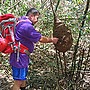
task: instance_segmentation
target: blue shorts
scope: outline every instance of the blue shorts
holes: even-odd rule
[[[14,80],[26,80],[27,72],[28,72],[28,68],[17,68],[12,66],[12,72],[13,76],[12,74]]]

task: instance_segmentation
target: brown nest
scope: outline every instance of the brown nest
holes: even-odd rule
[[[58,51],[62,52],[65,52],[71,48],[73,41],[72,37],[71,30],[66,27],[64,23],[59,20],[55,18],[54,21],[53,35],[55,37],[59,38],[58,42],[57,43],[56,45],[55,43],[55,47]]]

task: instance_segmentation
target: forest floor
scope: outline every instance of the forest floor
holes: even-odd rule
[[[5,65],[0,65],[0,90],[12,90],[10,88],[12,87],[13,83],[13,79],[11,75],[11,69],[4,66]],[[88,67],[86,71],[84,79],[85,83],[83,85],[84,89],[81,90],[90,90],[90,65],[88,65]],[[27,89],[30,90],[41,90],[39,89]],[[90,64],[90,63],[89,62],[89,64]],[[50,88],[50,90],[51,90],[51,89]]]
[[[0,90],[12,90],[10,88],[12,87],[13,83],[13,79],[11,73],[11,68],[8,64],[7,66],[0,64]],[[84,81],[82,90],[90,90],[90,63],[88,63],[87,68],[85,72],[84,78],[83,81]],[[27,89],[30,90],[41,90],[39,89]],[[51,89],[50,88],[50,90],[51,90]]]

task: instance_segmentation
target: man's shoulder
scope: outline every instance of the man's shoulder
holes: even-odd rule
[[[22,17],[18,18],[18,22],[16,23],[27,23],[32,25],[32,22],[25,16],[20,16]]]
[[[22,26],[23,27],[32,27],[32,23],[30,21],[26,20],[21,20],[17,22],[16,27],[18,27],[18,28]]]

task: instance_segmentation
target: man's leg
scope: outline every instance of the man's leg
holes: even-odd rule
[[[21,80],[15,80],[14,83],[12,90],[20,90],[20,89],[22,82]]]
[[[26,80],[24,80],[21,85],[20,89],[23,90],[27,90],[25,89],[26,87]]]

